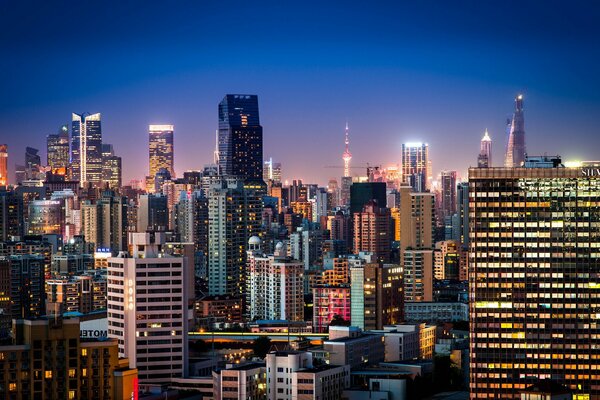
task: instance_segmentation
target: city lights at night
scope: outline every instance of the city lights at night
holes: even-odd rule
[[[0,7],[0,367],[0,399],[66,399],[431,400],[513,399],[526,400],[600,400],[600,80],[595,67],[600,61],[600,7],[590,2],[378,2],[151,2],[7,2]]]

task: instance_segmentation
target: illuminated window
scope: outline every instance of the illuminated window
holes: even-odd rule
[[[9,386],[9,391],[16,391],[17,389],[17,384],[15,383],[10,383]]]
[[[84,368],[82,370],[82,375],[83,377],[87,377],[87,370],[88,369]]]
[[[75,392],[74,390],[70,390],[69,393],[68,398],[71,400],[75,399]]]
[[[50,370],[46,370],[45,373],[45,378],[47,379],[51,379],[52,377],[52,371]]]
[[[74,378],[76,374],[76,373],[75,369],[69,369],[69,376],[70,378]]]
[[[81,349],[81,355],[83,356],[87,356],[87,349]]]

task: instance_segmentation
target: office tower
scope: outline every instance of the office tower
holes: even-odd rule
[[[374,201],[369,201],[363,208],[362,212],[356,212],[353,216],[353,249],[354,253],[363,252],[371,252],[375,254],[376,259],[382,262],[389,262],[391,250],[392,233],[391,229],[392,225],[390,210],[386,208],[379,207]]]
[[[424,192],[430,190],[431,170],[427,143],[402,143],[402,150],[401,160],[402,164],[402,176],[403,182],[411,186],[416,192]]]
[[[400,189],[400,222],[401,228],[400,247],[399,252],[404,274],[404,289],[405,301],[433,301],[433,236],[435,221],[434,214],[434,195],[430,193],[421,193],[413,192],[411,188],[403,185]]]
[[[127,198],[118,196],[113,192],[107,191],[102,194],[102,197],[94,203],[87,201],[81,204],[81,230],[86,242],[93,243],[95,251],[102,249],[115,255],[119,252],[127,250]]]
[[[478,168],[485,168],[492,167],[492,141],[486,128],[484,136],[481,140],[480,148],[480,152],[478,156]]]
[[[0,147],[0,187],[6,186],[9,184],[8,175],[8,152],[6,144],[1,144]]]
[[[315,194],[315,200],[313,210],[313,215],[312,219],[313,221],[321,223],[321,219],[327,216],[328,211],[330,208],[328,205],[328,197],[327,192],[325,188],[318,188]]]
[[[173,378],[185,377],[187,373],[188,319],[187,311],[188,260],[184,257],[171,256],[160,252],[165,245],[165,234],[160,231],[150,233],[130,233],[129,240],[133,253],[128,255],[121,253],[119,257],[108,258],[108,337],[118,339],[119,356],[129,358],[131,368],[138,368],[140,384],[167,383]]]
[[[87,113],[79,114],[72,113],[72,128],[71,147],[72,179],[80,182],[80,186],[85,186],[86,183],[90,183],[94,186],[100,186],[102,179],[102,144],[101,113],[91,114]]]
[[[12,255],[5,258],[10,264],[10,313],[13,318],[23,318],[38,317],[45,314],[45,277],[46,261],[43,255],[35,254],[23,254],[21,255]]]
[[[245,189],[242,180],[221,177],[213,183],[207,191],[209,221],[208,226],[208,277],[209,295],[230,295],[243,298],[245,290],[246,251],[248,242],[251,236],[259,236],[262,207],[261,195],[252,190]]]
[[[102,181],[106,184],[108,184],[108,188],[115,190],[120,190],[122,183],[122,157],[115,156],[112,144],[102,144],[102,157],[103,161],[102,176]]]
[[[81,321],[77,318],[58,319],[18,319],[14,321],[11,344],[0,345],[0,390],[3,399],[34,399],[38,400],[61,399],[130,399],[138,395],[137,378],[137,371],[128,368],[127,360],[119,359],[116,340],[96,339],[80,339],[80,335],[88,321]],[[8,372],[15,369],[18,365],[18,372]]]
[[[505,158],[505,167],[521,167],[525,160],[526,148],[524,123],[523,100],[523,95],[519,94],[515,99],[515,110],[507,128],[509,134],[508,139]]]
[[[387,207],[386,185],[385,182],[356,182],[350,188],[350,210],[351,214],[361,212],[364,206],[370,201],[375,200],[378,207],[383,208]]]
[[[167,197],[160,194],[155,195],[151,194],[139,195],[139,202],[137,212],[137,232],[158,231],[164,231],[168,229],[169,223]]]
[[[277,243],[275,255],[266,255],[260,250],[261,239],[255,236],[250,238],[248,245],[247,258],[247,275],[248,313],[250,320],[262,319],[271,320],[304,321],[304,265],[300,262],[287,257],[282,243]]]
[[[194,243],[196,252],[201,252],[205,258],[208,254],[208,201],[202,191],[196,191],[189,193],[182,191],[180,194],[180,200],[175,206],[175,231],[179,234],[181,242],[189,242]]]
[[[28,235],[56,234],[57,235],[63,236],[65,232],[65,212],[64,201],[58,200],[34,200],[29,203],[28,210],[28,218],[26,224],[26,231]]]
[[[282,183],[281,174],[281,163],[275,163],[271,157],[268,161],[264,161],[263,170],[263,179],[265,182],[272,181],[272,183]]]
[[[439,205],[440,205],[438,218],[441,223],[444,222],[446,217],[451,217],[456,211],[456,199],[457,171],[442,171],[440,175],[440,198]]]
[[[0,187],[0,242],[8,240],[11,236],[15,236],[19,237],[23,235],[24,231],[23,208],[23,197],[18,195],[13,191],[7,191]]]
[[[350,323],[351,315],[350,284],[341,284],[339,285],[316,285],[312,287],[313,299],[313,328],[314,332],[324,333],[328,331],[329,324],[336,318],[340,318]]]
[[[227,94],[218,105],[219,123],[219,130],[218,134],[219,142],[219,164],[222,174],[238,177],[246,181],[261,182],[263,177],[263,131],[259,119],[258,99],[256,95],[236,95]]]
[[[351,221],[349,216],[345,214],[341,211],[337,211],[334,216],[328,217],[328,224],[327,228],[330,232],[330,238],[333,240],[340,240],[345,242],[347,247],[351,247],[352,243],[352,239],[350,235],[350,227]]]
[[[460,243],[452,240],[446,240],[436,243],[434,255],[434,278],[440,280],[458,280],[466,276],[466,251],[464,251],[460,245]]]
[[[567,387],[580,398],[598,398],[600,394],[600,374],[597,369],[600,349],[596,344],[600,334],[598,293],[600,270],[598,245],[600,212],[600,180],[595,167],[563,168],[560,159],[544,157],[527,157],[523,168],[507,168],[469,169],[470,212],[470,274],[469,278],[470,330],[470,376],[471,398],[520,398],[519,392],[543,379],[549,378]]]
[[[290,236],[290,248],[289,253],[293,259],[302,261],[306,270],[310,269],[314,266],[320,264],[322,257],[322,245],[325,238],[326,232],[314,224],[298,228]]]
[[[149,125],[149,181],[153,183],[157,172],[163,168],[167,170],[172,178],[175,178],[174,161],[174,125]]]
[[[62,125],[57,134],[53,134],[47,135],[47,164],[51,169],[52,171],[64,176],[66,174],[69,163],[70,152],[68,126],[66,125]]]
[[[350,295],[351,307],[351,324],[365,330],[382,329],[384,325],[402,323],[404,310],[404,304],[402,284],[402,274],[400,266],[392,264],[361,263],[350,266],[350,283],[351,291]]]

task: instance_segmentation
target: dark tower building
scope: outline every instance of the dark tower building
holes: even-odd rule
[[[100,186],[103,177],[102,150],[101,113],[92,114],[84,113],[80,115],[72,113],[72,139],[71,152],[72,172],[73,180],[80,181],[81,186],[85,183],[91,183],[96,186]]]
[[[218,137],[219,155],[219,164],[222,174],[238,176],[246,181],[262,181],[263,175],[263,131],[259,121],[258,102],[256,95],[226,95],[218,105],[219,119],[219,133]]]
[[[515,111],[509,126],[509,135],[505,159],[505,167],[520,167],[524,163],[526,150],[525,141],[524,119],[523,106],[523,95],[518,95],[515,99]]]
[[[386,182],[361,182],[359,183],[353,183],[350,189],[350,210],[351,214],[361,212],[363,208],[369,201],[374,200],[376,201],[378,207],[383,208],[387,207],[386,188]]]

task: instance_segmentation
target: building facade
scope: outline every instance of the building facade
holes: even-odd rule
[[[584,398],[600,398],[600,374],[597,369],[600,349],[595,343],[600,334],[599,314],[600,296],[598,292],[600,271],[600,181],[595,168],[579,167],[563,168],[559,159],[526,158],[524,168],[469,169],[470,257],[469,272],[470,336],[470,376],[471,398],[519,398],[519,392],[543,379],[553,379]]]
[[[81,187],[86,183],[90,183],[94,186],[99,186],[102,181],[102,144],[101,113],[91,114],[86,113],[80,114],[72,113],[71,159],[72,179],[80,182]]]

